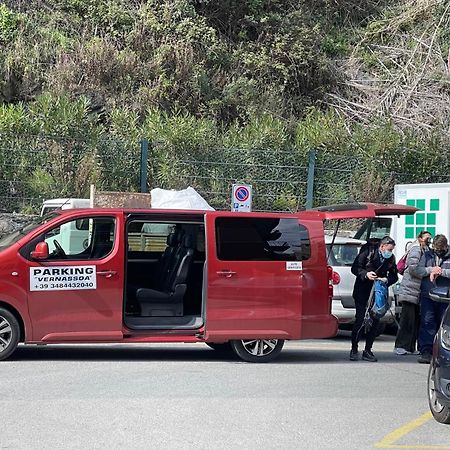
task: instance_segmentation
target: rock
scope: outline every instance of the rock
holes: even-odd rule
[[[38,216],[16,214],[4,213],[0,213],[0,239],[5,235],[10,233],[23,227],[29,223]]]

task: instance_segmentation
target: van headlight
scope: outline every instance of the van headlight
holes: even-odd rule
[[[450,350],[450,327],[443,325],[441,328],[441,344],[446,350]]]

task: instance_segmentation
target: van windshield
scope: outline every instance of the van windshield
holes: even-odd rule
[[[47,222],[59,213],[51,213],[41,218],[37,219],[39,220],[34,220],[23,227],[4,236],[0,240],[0,252],[8,248],[14,244],[18,241],[24,236],[31,232],[42,224]]]

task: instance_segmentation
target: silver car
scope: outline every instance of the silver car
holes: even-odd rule
[[[331,249],[332,236],[325,236],[328,258],[328,263],[338,275],[334,277],[334,292],[332,304],[332,314],[338,318],[340,329],[349,329],[355,320],[355,305],[352,295],[355,277],[351,272],[351,267],[361,247],[366,241],[345,237],[336,236]],[[396,304],[393,287],[390,287],[391,308],[380,321],[384,324],[391,324],[395,322]],[[381,333],[383,326],[378,329]]]

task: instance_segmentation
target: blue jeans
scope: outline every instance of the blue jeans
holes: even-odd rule
[[[420,323],[418,341],[418,347],[421,354],[426,353],[432,353],[432,349],[434,338],[440,326],[443,315],[448,305],[449,304],[436,302],[432,300],[427,296],[421,293],[420,296]]]

